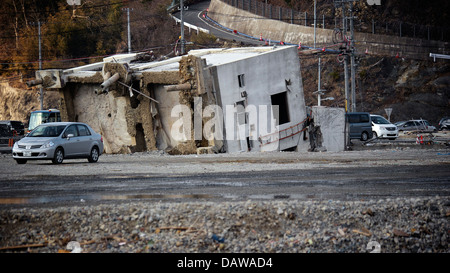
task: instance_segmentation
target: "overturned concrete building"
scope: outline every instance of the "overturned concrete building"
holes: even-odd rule
[[[156,150],[164,150],[172,154],[182,154],[224,152],[290,150],[306,151],[310,144],[302,136],[307,118],[297,48],[292,46],[280,46],[276,47],[262,47],[192,50],[187,55],[159,61],[144,61],[141,54],[124,54],[106,58],[101,62],[65,70],[45,70],[36,73],[44,88],[58,90],[61,98],[61,114],[63,120],[84,122],[103,135],[106,153],[125,153]]]

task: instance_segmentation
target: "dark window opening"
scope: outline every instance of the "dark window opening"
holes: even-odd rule
[[[136,126],[136,137],[135,135],[136,145],[134,151],[135,152],[142,152],[147,151],[147,150],[144,131],[143,127],[141,123],[137,123]]]
[[[290,120],[287,97],[287,92],[283,92],[271,96],[271,102],[273,106],[278,105],[278,114],[276,110],[274,113],[277,124],[281,125],[282,124],[288,123],[291,121]]]
[[[244,75],[245,74],[242,74],[238,75],[238,77],[239,87],[243,87],[245,86]]]
[[[281,151],[286,152],[295,152],[297,148],[297,146],[292,146],[294,147],[287,148]]]
[[[249,137],[246,138],[248,152],[249,151],[253,150],[252,149],[253,144]]]
[[[133,109],[135,109],[139,106],[140,102],[140,100],[136,97],[140,94],[138,92],[131,90],[130,89],[130,104]],[[139,88],[135,85],[139,85],[134,83],[133,83],[132,87],[137,90],[139,90]],[[131,96],[132,93],[133,96]]]

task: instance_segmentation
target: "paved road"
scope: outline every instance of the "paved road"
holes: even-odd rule
[[[120,202],[124,200],[175,201],[198,200],[209,201],[261,199],[266,200],[281,199],[362,200],[360,199],[436,196],[450,196],[450,154],[448,149],[413,149],[408,148],[334,153],[260,153],[175,156],[161,155],[157,153],[141,153],[129,155],[103,155],[98,163],[91,164],[84,160],[67,160],[61,165],[53,165],[46,161],[29,162],[25,165],[17,165],[9,155],[1,155],[0,160],[0,206],[7,206],[12,204],[27,205],[68,205],[107,202]]]
[[[200,14],[201,12],[206,10],[209,7],[210,1],[204,1],[194,5],[189,6],[189,8],[183,12],[183,17],[185,22],[209,30],[211,34],[217,37],[222,39],[241,42],[248,45],[260,45],[265,43],[263,42],[234,34],[228,31],[226,31],[204,19]],[[180,19],[180,12],[176,12],[172,15]]]

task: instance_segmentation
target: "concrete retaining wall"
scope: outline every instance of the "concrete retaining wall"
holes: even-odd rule
[[[211,0],[208,16],[222,25],[246,34],[256,37],[262,35],[264,39],[268,39],[282,41],[295,44],[302,43],[302,45],[313,46],[314,38],[314,28],[286,23],[276,20],[270,20],[264,17],[231,6],[219,0]],[[403,57],[418,59],[430,59],[429,52],[435,53],[446,54],[450,53],[450,43],[438,41],[384,35],[365,33],[355,33],[355,38],[357,51],[364,54],[366,50],[371,54],[378,54]],[[333,45],[334,30],[316,28],[316,43],[319,48],[325,45]]]

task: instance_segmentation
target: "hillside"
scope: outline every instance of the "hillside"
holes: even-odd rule
[[[447,60],[427,61],[420,61],[371,56],[360,60],[360,64],[357,75],[357,110],[385,115],[385,107],[393,107],[391,121],[397,121],[414,118],[424,118],[435,124],[444,116],[450,116],[450,64]],[[38,89],[28,91],[20,85],[15,88],[11,87],[6,83],[1,83],[0,88],[0,100],[4,107],[0,108],[0,119],[16,119],[26,121],[27,115],[30,111],[39,109],[39,93]],[[343,107],[344,86],[343,68],[335,58],[322,58],[321,87],[327,91],[326,96],[334,97],[335,101],[323,101],[321,105]],[[301,59],[301,69],[304,88],[306,105],[317,105],[317,97],[313,92],[317,90],[317,78],[318,74],[317,59]],[[44,108],[59,108],[59,96],[57,92],[51,91],[44,91]]]
[[[36,110],[40,110],[40,99],[39,90],[28,90],[23,87],[13,87],[8,84],[8,82],[0,82],[0,102],[2,106],[0,109],[0,120],[18,120],[27,123],[29,118],[30,112]],[[44,109],[54,108],[59,109],[59,93],[52,91],[44,91]]]
[[[34,77],[34,72],[37,68],[37,42],[36,27],[28,23],[39,19],[48,22],[42,26],[44,68],[67,68],[101,60],[101,56],[126,52],[127,46],[126,13],[121,9],[126,5],[133,8],[131,25],[133,51],[152,50],[157,56],[170,55],[178,38],[180,28],[166,14],[166,7],[170,4],[171,0],[132,0],[122,3],[112,0],[89,1],[81,8],[75,11],[66,6],[66,0],[52,1],[30,2],[14,0],[4,0],[0,5],[4,12],[0,14],[0,20],[5,26],[0,30],[1,48],[0,103],[5,106],[0,109],[0,119],[15,119],[25,121],[30,111],[39,109],[39,90],[27,88],[24,82],[28,79]],[[357,77],[357,110],[383,114],[386,107],[394,108],[390,119],[394,121],[413,118],[425,118],[435,125],[442,116],[450,116],[450,64],[448,60],[426,61],[419,61],[388,56],[377,56],[361,55],[358,61]],[[432,1],[426,4],[417,0],[383,1],[381,6],[368,6],[360,1],[356,13],[359,18],[395,23],[399,20],[413,24],[436,26],[444,25],[448,18],[449,1]],[[333,55],[322,59],[322,88],[327,90],[327,96],[335,97],[335,101],[323,101],[322,105],[343,107],[344,85],[343,67]],[[313,93],[317,88],[317,57],[300,57],[306,105],[317,105],[317,97]],[[224,47],[224,41],[216,41],[215,37],[191,35],[186,33],[188,41],[195,42],[193,47]],[[287,0],[268,0],[269,3],[311,12],[313,7],[313,1]],[[333,0],[318,0],[318,12],[332,17],[335,11]],[[58,92],[45,91],[44,108],[59,108]],[[79,41],[90,41],[87,45],[80,46]]]
[[[426,119],[436,125],[443,116],[450,116],[450,64],[449,60],[425,61],[410,60],[392,57],[370,56],[360,58],[356,76],[356,99],[357,111],[365,111],[378,114],[386,115],[384,109],[388,107],[392,108],[391,121],[399,121],[407,119],[420,118]],[[335,101],[323,101],[321,105],[342,107],[344,98],[344,85],[343,66],[333,57],[322,58],[321,87],[327,91],[325,97],[334,97]],[[317,105],[317,96],[311,92],[317,91],[317,84],[318,72],[317,59],[307,59],[301,61],[306,105]]]

